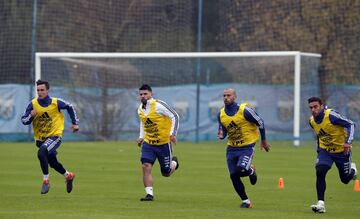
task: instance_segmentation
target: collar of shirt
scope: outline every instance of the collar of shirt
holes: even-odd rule
[[[314,117],[314,121],[318,124],[320,124],[322,121],[324,117],[325,113],[325,107],[319,114],[319,115]]]
[[[52,101],[52,99],[48,96],[47,96],[43,99],[38,99],[38,103],[43,107],[46,107],[50,105]]]
[[[238,103],[234,102],[233,104],[229,105],[225,105],[225,112],[228,116],[232,116],[235,115],[239,108],[239,107]]]

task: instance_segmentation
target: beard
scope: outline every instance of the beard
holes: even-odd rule
[[[146,99],[143,99],[141,100],[142,104],[142,109],[144,109],[145,111],[146,107],[147,101]]]
[[[227,105],[231,105],[235,102],[231,101],[224,101],[224,104]]]

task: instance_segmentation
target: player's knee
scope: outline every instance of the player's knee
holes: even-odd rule
[[[149,163],[143,163],[142,166],[143,169],[151,169],[152,167],[153,166]]]
[[[55,165],[53,163],[49,162],[49,166],[54,169],[55,167]]]
[[[170,173],[166,173],[162,172],[162,176],[166,177],[170,177],[171,174]]]
[[[161,171],[162,176],[167,177],[169,177],[171,174],[171,168],[162,168]]]
[[[237,173],[231,173],[230,176],[231,180],[238,179],[239,179],[240,175]]]
[[[342,177],[340,178],[342,183],[344,184],[348,184],[351,180],[351,178],[344,178]]]
[[[51,168],[55,168],[57,166],[57,162],[53,161],[54,160],[49,160],[49,165]]]
[[[341,174],[340,177],[341,182],[345,184],[348,184],[352,179],[353,178],[346,174]]]
[[[319,177],[325,177],[326,174],[330,168],[330,167],[323,165],[317,165],[316,168],[316,176]]]
[[[241,177],[248,176],[250,173],[250,171],[244,167],[238,167],[237,171],[237,175],[239,175]]]
[[[47,148],[45,147],[40,147],[38,150],[38,157],[39,159],[43,159],[47,157],[48,153]]]

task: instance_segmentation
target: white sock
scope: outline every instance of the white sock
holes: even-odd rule
[[[250,204],[251,203],[249,199],[245,199],[247,200],[243,200],[243,204],[244,203]]]
[[[49,178],[49,174],[45,175],[43,175],[43,180],[48,180]]]
[[[171,160],[171,169],[175,169],[177,165],[177,162],[173,160],[172,162]]]
[[[70,173],[67,171],[63,174],[64,176],[65,177]]]
[[[317,204],[323,206],[324,206],[324,201],[320,200],[319,199]]]
[[[145,187],[145,191],[148,195],[149,194],[153,196],[153,187]]]

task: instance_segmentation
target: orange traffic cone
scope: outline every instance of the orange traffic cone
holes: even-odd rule
[[[357,178],[354,182],[354,191],[359,192],[360,192],[360,184],[358,179]]]
[[[278,183],[278,187],[279,189],[283,189],[284,187],[284,182],[283,178],[279,178]]]

